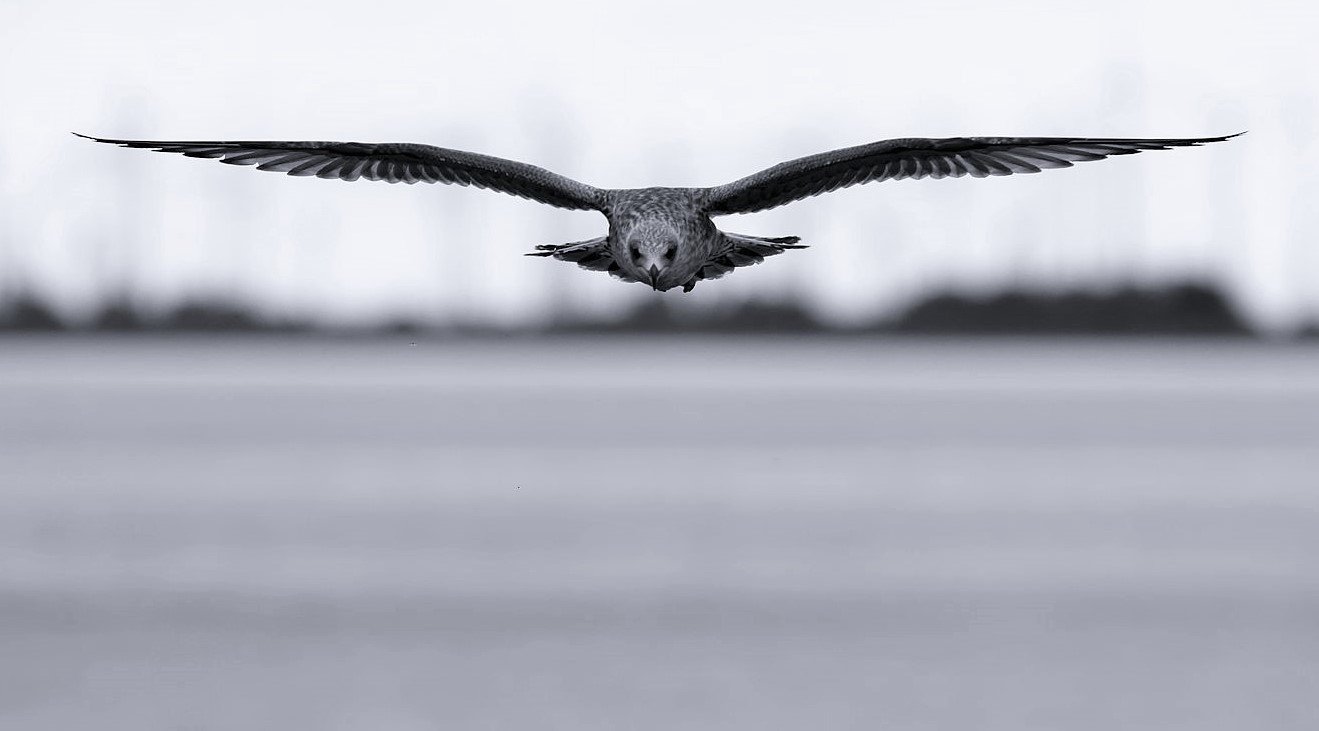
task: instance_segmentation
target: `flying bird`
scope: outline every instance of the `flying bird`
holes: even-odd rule
[[[584,241],[539,246],[527,255],[551,257],[664,291],[677,287],[690,292],[699,281],[719,278],[736,268],[755,264],[786,250],[804,248],[796,236],[770,238],[725,232],[716,227],[713,217],[762,211],[852,185],[891,180],[971,176],[979,178],[1070,167],[1075,162],[1223,141],[1236,136],[1174,139],[1015,137],[901,138],[830,151],[785,162],[719,187],[612,189],[597,188],[532,165],[475,153],[421,144],[289,141],[159,141],[106,139],[77,135],[97,142],[218,160],[233,165],[255,165],[258,170],[349,181],[364,179],[398,183],[446,183],[494,190],[566,209],[600,211],[609,222],[608,235]]]

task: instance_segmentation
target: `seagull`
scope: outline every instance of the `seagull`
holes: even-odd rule
[[[354,181],[362,179],[399,183],[443,183],[484,188],[566,209],[599,211],[609,223],[608,235],[584,241],[537,246],[528,256],[552,257],[662,291],[678,287],[689,293],[699,281],[714,279],[790,249],[806,248],[797,236],[763,237],[721,231],[713,221],[713,217],[762,211],[845,187],[888,180],[1000,176],[1041,171],[1119,155],[1220,142],[1244,133],[1217,137],[1166,139],[1054,137],[976,137],[891,139],[822,153],[784,162],[725,185],[703,188],[671,188],[607,189],[594,187],[532,165],[492,156],[422,144],[294,141],[157,141],[96,138],[73,133],[96,142],[211,159],[296,176]]]

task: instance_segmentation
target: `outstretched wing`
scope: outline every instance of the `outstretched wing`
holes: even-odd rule
[[[1119,138],[981,137],[935,139],[913,138],[888,140],[824,153],[785,162],[729,184],[705,190],[705,209],[711,216],[764,210],[852,185],[888,180],[973,176],[980,177],[1039,172],[1043,169],[1069,167],[1075,162],[1097,160],[1112,156],[1222,141],[1238,135],[1185,139],[1123,139]]]
[[[361,179],[380,180],[392,183],[445,183],[491,189],[567,209],[598,209],[604,200],[601,190],[538,167],[506,159],[421,144],[393,143],[374,144],[349,142],[259,141],[155,141],[104,139],[78,135],[98,142],[213,159],[235,165],[255,165],[259,170],[350,181]]]

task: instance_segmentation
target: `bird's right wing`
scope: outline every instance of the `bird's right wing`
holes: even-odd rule
[[[888,140],[818,154],[782,163],[742,179],[704,191],[704,209],[712,216],[764,210],[852,185],[889,180],[971,176],[980,177],[1039,172],[1043,169],[1069,167],[1075,162],[1105,159],[1109,156],[1218,142],[1238,135],[1220,137],[1171,139],[1022,137],[977,137],[934,139],[914,138]]]
[[[77,135],[98,142],[213,159],[235,165],[255,165],[258,170],[282,172],[295,176],[313,176],[351,181],[360,179],[379,180],[394,183],[445,183],[491,189],[567,209],[599,209],[604,203],[604,191],[532,165],[496,157],[420,144],[383,143],[276,141],[158,141],[105,139]]]

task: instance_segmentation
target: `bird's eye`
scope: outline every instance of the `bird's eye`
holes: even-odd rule
[[[630,247],[630,252],[632,259],[636,260],[641,258],[641,253],[639,248],[635,245]]]
[[[677,251],[676,245],[670,244],[666,249],[663,256],[666,261],[672,261],[676,255]]]

